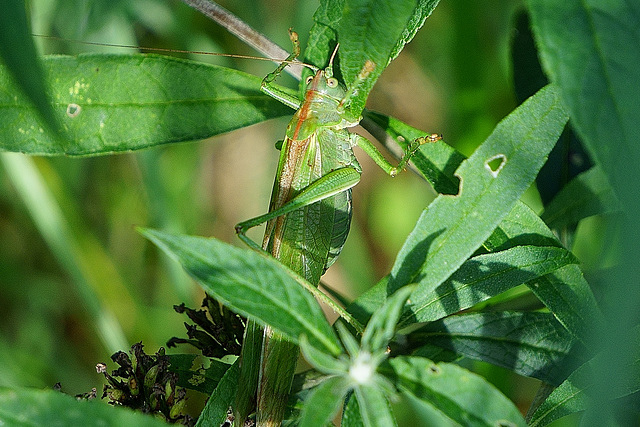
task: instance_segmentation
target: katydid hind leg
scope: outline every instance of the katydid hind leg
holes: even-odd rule
[[[360,172],[356,169],[352,167],[346,167],[332,171],[315,181],[305,188],[297,195],[278,209],[240,223],[235,226],[236,231],[243,241],[249,240],[246,236],[246,231],[251,228],[283,215],[311,204],[320,201],[349,189],[356,185],[359,181],[360,177]],[[248,245],[254,248],[259,247],[256,243]]]
[[[412,156],[416,154],[422,144],[436,142],[442,139],[442,136],[437,134],[432,134],[427,136],[418,138],[410,143],[403,156],[396,166],[392,165],[368,139],[361,136],[358,136],[356,140],[358,146],[383,170],[392,177],[394,177],[406,167]]]

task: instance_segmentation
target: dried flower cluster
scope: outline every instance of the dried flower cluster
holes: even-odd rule
[[[169,370],[169,360],[165,353],[164,348],[160,348],[155,355],[147,355],[143,350],[142,342],[133,345],[129,354],[119,351],[110,358],[120,366],[109,375],[106,364],[101,363],[96,366],[98,373],[104,374],[108,382],[104,387],[102,398],[108,397],[110,404],[126,406],[133,409],[163,417],[168,422],[192,426],[195,421],[183,412],[186,402],[186,389],[176,386],[177,380],[177,375]]]

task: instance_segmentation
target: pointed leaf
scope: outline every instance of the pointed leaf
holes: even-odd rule
[[[54,141],[48,133],[44,133],[36,120],[34,108],[16,92],[5,67],[0,67],[0,107],[3,111],[0,129],[0,150],[42,155],[93,155],[129,151],[169,143],[198,140],[290,113],[288,108],[278,101],[259,92],[260,78],[231,69],[155,55],[104,55],[92,54],[75,57],[63,56],[46,57],[44,61],[45,71],[48,76],[55,112],[69,137],[64,147]]]
[[[335,325],[340,339],[347,353],[351,358],[356,357],[360,350],[360,344],[345,325],[340,321],[335,323]]]
[[[354,393],[358,400],[358,404],[362,421],[365,427],[389,427],[398,426],[392,413],[391,408],[387,399],[382,392],[382,389],[374,384],[361,384],[354,388]]]
[[[414,282],[420,283],[415,295],[422,295],[433,290],[463,264],[466,259],[489,237],[503,218],[507,217],[524,191],[531,183],[568,119],[553,88],[547,86],[513,112],[498,125],[492,134],[458,170],[461,181],[460,194],[456,196],[439,196],[425,211],[399,253],[389,278],[379,284],[365,297],[374,300],[381,295],[385,297],[403,285]]]
[[[313,389],[310,395],[305,402],[302,412],[299,424],[300,427],[310,427],[323,426],[329,424],[338,411],[344,400],[346,394],[350,388],[350,380],[345,377],[338,376],[327,379]]]
[[[454,364],[444,363],[435,364],[429,360],[417,357],[397,357],[389,360],[391,375],[402,392],[409,394],[425,403],[437,407],[442,414],[448,417],[452,421],[467,426],[484,426],[488,427],[503,426],[526,426],[525,422],[515,405],[493,386],[481,377]]]
[[[422,0],[418,2],[414,0],[345,0],[343,14],[337,29],[338,37],[341,47],[339,52],[340,58],[340,68],[343,74],[344,81],[350,84],[356,81],[366,62],[371,60],[376,66],[359,90],[351,105],[351,109],[356,115],[360,114],[364,107],[366,99],[376,80],[390,62],[412,38],[436,6],[439,0]]]
[[[490,235],[533,181],[546,156],[553,146],[567,121],[567,117],[552,87],[547,87],[523,104],[499,124],[489,138],[460,167],[457,172],[461,180],[461,190],[458,196],[439,196],[423,214],[402,249],[392,270],[391,289],[413,282],[421,283],[417,294],[433,289],[455,271]]]
[[[553,317],[550,313],[530,312],[491,312],[455,315],[429,324],[410,334],[409,341],[423,342],[456,352],[458,354],[506,368],[521,375],[536,378],[553,385],[559,385],[581,362],[576,356],[573,337]]]
[[[207,238],[172,234],[144,228],[142,234],[182,264],[183,268],[210,294],[235,311],[269,325],[287,335],[293,342],[298,343],[299,337],[304,334],[313,346],[324,349],[333,354],[339,354],[341,350],[338,340],[324,316],[320,307],[311,294],[300,285],[283,266],[274,259],[251,250],[237,248],[212,238]]]
[[[366,327],[361,340],[361,347],[373,353],[385,350],[389,342],[394,336],[402,309],[410,295],[415,290],[416,286],[408,285],[398,290],[391,297],[386,300],[384,305],[374,313]]]
[[[303,355],[308,363],[321,373],[335,375],[345,374],[347,372],[348,368],[345,363],[335,358],[335,357],[320,350],[315,347],[311,346],[304,335],[300,339],[300,347]]]
[[[568,265],[557,270],[553,274],[540,278],[529,285],[538,298],[549,308],[564,326],[584,343],[592,332],[591,322],[598,323],[603,319],[595,302],[595,298],[578,265]],[[493,251],[512,248],[518,245],[562,246],[551,231],[537,215],[523,203],[518,201],[483,245],[486,250]],[[446,144],[424,144],[416,156],[415,165],[425,178],[430,181],[439,192],[454,194],[458,191],[459,179],[452,175],[464,157]],[[348,309],[357,319],[364,323],[386,298],[389,279],[387,275],[377,285],[354,301]],[[406,142],[425,135],[422,131],[412,128],[392,118],[377,114],[365,114],[386,130],[405,149]]]

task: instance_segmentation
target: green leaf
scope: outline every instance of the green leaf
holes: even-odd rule
[[[308,363],[321,373],[335,375],[345,374],[348,370],[347,364],[324,352],[310,345],[304,334],[300,339],[300,347],[303,355]]]
[[[595,215],[620,212],[621,207],[602,169],[596,166],[581,174],[568,183],[547,206],[541,217],[551,228],[560,228],[567,225],[574,224],[584,218]]]
[[[331,54],[337,39],[336,29],[342,16],[342,12],[344,5],[344,0],[321,0],[318,8],[313,16],[314,23],[310,31],[309,37],[304,54],[304,62],[320,68],[327,66]],[[310,69],[307,73],[311,74]]]
[[[416,357],[397,357],[389,360],[390,374],[401,391],[437,408],[442,414],[451,420],[465,426],[484,426],[488,427],[503,426],[526,426],[525,422],[516,406],[493,386],[481,377],[454,364],[442,363],[436,364],[427,359]]]
[[[319,385],[315,387],[305,402],[302,412],[299,427],[312,427],[321,426],[329,424],[340,408],[346,394],[351,386],[350,380],[346,377],[335,376],[324,381]]]
[[[341,348],[320,307],[311,294],[301,286],[283,266],[274,259],[260,254],[252,250],[237,248],[212,238],[179,235],[148,229],[141,229],[141,233],[172,257],[182,264],[183,268],[210,294],[236,312],[273,327],[297,344],[300,336],[304,334],[312,345],[320,349],[324,349],[333,354],[340,354]]]
[[[391,408],[387,399],[383,393],[381,388],[375,384],[359,384],[354,389],[354,393],[357,399],[363,426],[368,427],[389,427],[398,426],[392,413]]]
[[[45,81],[45,74],[37,54],[30,31],[24,2],[19,0],[3,0],[0,5],[3,12],[0,16],[0,56],[6,66],[5,74],[0,80],[0,85],[5,91],[14,81],[29,100],[29,105],[39,117],[43,119],[46,126],[55,134],[60,132],[60,125],[53,111],[47,95],[48,90]],[[36,124],[37,128],[41,127]]]
[[[78,400],[73,397],[57,391],[49,390],[23,389],[0,389],[0,424],[10,426],[77,426],[98,427],[111,426],[115,427],[122,426],[161,427],[167,424],[149,415],[135,412],[127,408],[109,406],[99,401]]]
[[[360,351],[360,344],[348,329],[342,322],[336,322],[335,327],[337,331],[344,348],[349,356],[353,358],[357,356]]]
[[[566,115],[552,87],[547,87],[523,104],[500,123],[486,141],[456,170],[461,180],[461,190],[458,196],[439,196],[423,214],[399,254],[391,273],[391,290],[416,281],[420,286],[416,293],[420,294],[433,289],[450,275],[487,239],[533,181],[546,156],[555,143],[567,120]]]
[[[584,341],[590,333],[590,321],[598,322],[602,318],[589,285],[585,280],[578,266],[569,264],[550,276],[541,278],[530,286],[536,295],[573,334]],[[518,245],[561,246],[551,231],[530,208],[518,201],[483,245],[489,251],[512,248]],[[413,163],[426,180],[430,182],[439,193],[457,194],[460,180],[453,174],[465,157],[454,149],[442,142],[433,144],[424,144],[414,158]],[[407,142],[424,135],[424,132],[406,125],[396,119],[377,113],[365,111],[365,117],[382,127],[404,150],[408,146]],[[363,323],[386,297],[386,288],[389,277],[385,277],[379,284],[356,300],[348,309]]]
[[[199,417],[196,426],[198,427],[223,425],[226,418],[228,409],[233,403],[238,385],[239,373],[239,358],[224,374],[211,395]]]
[[[469,259],[448,279],[434,289],[421,294],[413,294],[408,312],[403,317],[402,325],[406,326],[408,322],[430,322],[471,307],[476,304],[516,286],[533,281],[564,266],[577,263],[577,259],[569,252],[564,249],[555,247],[517,246],[508,250],[477,256]]]
[[[75,57],[57,56],[45,58],[44,64],[49,80],[55,112],[69,138],[63,148],[56,143],[48,133],[44,133],[36,120],[34,108],[16,91],[5,68],[0,67],[0,86],[6,89],[0,93],[1,124],[0,129],[0,150],[42,155],[91,155],[122,152],[170,143],[198,140],[290,113],[289,109],[278,101],[259,92],[260,78],[231,69],[155,55],[104,55],[92,54]]]
[[[412,342],[423,342],[456,352],[458,354],[506,368],[521,375],[536,378],[550,384],[557,385],[564,381],[568,376],[581,362],[572,350],[574,342],[573,338],[550,313],[532,312],[489,312],[486,313],[463,314],[450,317],[429,324],[410,334],[407,338]]]
[[[363,334],[361,342],[361,347],[366,350],[374,353],[385,350],[390,340],[393,338],[402,309],[410,295],[415,290],[416,286],[408,285],[398,290],[389,298],[385,302],[372,316]]]
[[[578,265],[567,265],[553,273],[529,284],[533,292],[554,314],[565,327],[584,342],[592,334],[591,322],[599,323],[602,318],[591,290]],[[489,251],[494,251],[512,248],[518,245],[562,246],[551,231],[537,215],[523,203],[518,201],[483,245]],[[465,157],[446,144],[424,144],[416,157],[420,158],[424,154],[424,161],[418,160],[415,164],[423,175],[441,192],[452,190],[454,195],[458,192],[459,180],[452,174]],[[376,286],[361,296],[349,306],[348,311],[364,323],[386,298],[389,276],[380,281]],[[405,149],[407,142],[425,134],[421,131],[412,128],[392,118],[375,113],[371,117],[377,123],[385,128]]]
[[[376,80],[390,62],[411,39],[437,4],[439,0],[423,0],[419,2],[412,0],[345,0],[342,18],[337,29],[338,37],[341,47],[339,52],[340,66],[344,80],[349,85],[356,81],[366,62],[371,60],[376,66],[360,88],[358,93],[351,103],[351,110],[358,116],[363,109],[368,95]]]
[[[521,245],[550,246],[563,247],[552,232],[534,211],[525,204],[521,202],[517,202],[513,208],[483,245],[485,249],[491,252],[508,249]]]
[[[527,284],[529,288],[545,305],[563,325],[569,331],[584,343],[588,344],[593,335],[593,325],[603,324],[603,317],[598,307],[593,294],[578,265],[567,265],[537,280]]]

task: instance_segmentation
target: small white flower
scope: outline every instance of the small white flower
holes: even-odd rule
[[[354,360],[349,369],[349,375],[357,384],[366,384],[371,382],[377,366],[370,353],[365,351],[361,351]]]

